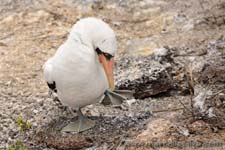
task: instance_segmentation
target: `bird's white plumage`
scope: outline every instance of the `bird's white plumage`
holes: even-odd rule
[[[51,62],[52,60],[52,58],[50,58],[43,66],[44,73],[44,77],[45,81],[46,81],[51,84],[54,82],[52,74],[53,68],[53,66]]]
[[[52,83],[54,80],[56,84],[57,94],[62,103],[70,107],[79,108],[89,104],[95,103],[99,101],[104,97],[104,93],[108,86],[107,78],[105,74],[104,70],[98,59],[98,57],[95,51],[97,47],[103,51],[114,55],[116,48],[116,40],[115,35],[113,31],[107,24],[100,20],[95,18],[87,18],[79,20],[73,27],[65,43],[61,45],[53,57],[48,60],[43,67],[44,67],[44,77],[46,81]]]
[[[109,26],[109,25],[102,21],[102,20],[90,17],[89,18],[83,19],[77,22],[72,28],[69,38],[73,39],[77,39],[78,36],[84,45],[86,45],[91,48],[96,49],[97,47],[103,51],[111,54],[114,55],[117,49],[116,39],[115,36],[114,32]]]

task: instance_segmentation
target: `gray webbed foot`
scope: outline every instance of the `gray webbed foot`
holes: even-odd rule
[[[100,102],[104,105],[110,105],[108,104],[118,105],[122,104],[124,100],[131,99],[133,97],[133,93],[135,92],[128,90],[113,90],[115,91],[106,90],[105,94],[105,98]]]
[[[84,116],[80,110],[80,108],[77,112],[78,116],[78,118],[75,122],[71,122],[62,129],[61,131],[66,132],[75,132],[77,133],[85,131],[94,127],[95,125],[95,121],[91,120]]]

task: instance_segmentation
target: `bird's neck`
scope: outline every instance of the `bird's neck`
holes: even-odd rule
[[[73,50],[73,52],[72,54],[74,59],[81,61],[80,63],[89,63],[86,65],[93,65],[97,63],[98,64],[99,62],[97,54],[94,49],[93,47],[85,36],[81,36],[78,34],[73,34],[73,36],[69,36],[65,44]]]
[[[78,43],[83,45],[84,46],[88,47],[90,49],[95,49],[93,45],[93,42],[91,36],[88,32],[81,30],[82,31],[77,30],[79,31],[75,31],[71,32],[68,38],[68,40],[72,40]]]

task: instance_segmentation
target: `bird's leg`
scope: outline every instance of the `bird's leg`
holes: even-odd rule
[[[64,132],[74,132],[78,133],[89,129],[95,126],[95,121],[89,119],[83,115],[80,109],[80,107],[77,111],[78,118],[75,122],[71,122],[61,130]]]

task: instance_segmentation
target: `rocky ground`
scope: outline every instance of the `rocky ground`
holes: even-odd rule
[[[225,149],[225,111],[225,83],[225,2],[221,0],[187,0],[175,0],[171,1],[165,0],[135,0],[125,1],[115,0],[111,1],[89,0],[19,0],[0,0],[0,92],[0,149],[38,149],[42,150],[69,149],[152,149],[156,148],[167,149],[185,148],[190,149]],[[120,107],[104,106],[100,104],[91,105],[83,109],[83,113],[98,121],[97,126],[93,129],[80,134],[64,133],[59,132],[62,126],[73,117],[69,111],[55,102],[48,94],[48,89],[42,75],[42,65],[56,50],[66,38],[72,25],[78,20],[87,16],[93,16],[101,18],[110,24],[117,34],[118,44],[118,51],[115,75],[118,88],[135,90],[135,98],[125,102]]]

